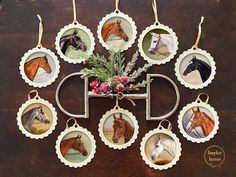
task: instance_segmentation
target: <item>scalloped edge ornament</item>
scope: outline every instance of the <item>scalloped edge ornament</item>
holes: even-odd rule
[[[83,25],[78,23],[73,23],[68,25],[67,25],[62,28],[57,34],[55,43],[56,49],[57,52],[60,57],[61,58],[66,62],[74,64],[77,64],[82,62],[86,60],[87,59],[80,58],[76,59],[72,59],[64,55],[61,50],[60,45],[60,40],[64,33],[69,30],[72,29],[79,29],[85,32],[89,37],[91,43],[89,51],[85,52],[88,54],[86,55],[92,55],[95,48],[95,39],[93,35],[93,34],[90,29]]]
[[[123,13],[119,10],[115,10],[115,11],[109,14],[108,14],[104,17],[102,19],[99,23],[97,31],[97,33],[99,41],[103,47],[107,50],[111,50],[120,51],[122,52],[130,48],[135,42],[137,35],[137,28],[133,19],[126,14]],[[127,21],[128,21],[132,28],[133,32],[132,38],[131,38],[129,43],[121,48],[121,49],[114,48],[110,48],[108,44],[105,43],[103,39],[101,34],[103,25],[108,21],[106,20],[108,20],[112,18],[116,18],[114,17],[119,17],[125,19]]]
[[[143,30],[138,40],[138,49],[140,53],[140,54],[143,58],[143,59],[152,64],[156,64],[159,65],[164,64],[172,60],[176,54],[177,52],[179,43],[178,40],[176,33],[173,30],[173,29],[165,25],[158,23],[154,23],[154,24],[148,27],[147,26],[145,30]],[[160,60],[154,60],[147,56],[144,51],[143,48],[143,41],[145,37],[150,31],[154,30],[155,29],[161,29],[166,31],[171,35],[174,42],[174,47],[172,52],[167,58]]]
[[[65,164],[67,166],[76,168],[85,166],[86,165],[91,162],[92,158],[93,159],[96,152],[96,142],[93,135],[92,135],[90,131],[87,130],[87,129],[80,126],[77,125],[79,124],[77,124],[72,127],[70,127],[61,132],[62,133],[58,136],[55,147],[56,149],[56,153],[61,162]],[[60,149],[60,144],[64,136],[71,132],[75,132],[73,131],[82,132],[88,136],[91,141],[92,147],[91,153],[89,155],[87,159],[79,163],[73,163],[66,160],[62,155]]]
[[[57,122],[57,114],[56,110],[51,103],[50,103],[46,100],[43,99],[38,96],[37,96],[33,98],[29,100],[28,100],[20,107],[18,112],[17,115],[17,124],[22,133],[27,137],[31,138],[32,139],[42,139],[48,136],[52,133],[56,126]],[[31,105],[32,104],[42,104],[50,109],[51,112],[53,117],[52,120],[53,121],[51,126],[49,130],[46,132],[42,134],[37,135],[29,132],[23,127],[21,117],[24,111],[27,107]]]
[[[141,143],[140,144],[140,149],[142,158],[144,161],[148,166],[157,170],[165,170],[174,166],[175,164],[176,166],[177,161],[179,161],[181,155],[182,147],[181,149],[181,144],[178,137],[170,130],[161,127],[150,131],[147,133],[145,135],[142,139]],[[176,152],[177,152],[174,159],[169,163],[164,165],[157,165],[151,162],[146,156],[145,149],[145,147],[147,140],[152,136],[156,134],[165,134],[169,136],[175,141],[176,145]]]
[[[194,143],[203,143],[208,141],[213,138],[216,134],[218,129],[219,129],[219,118],[217,113],[214,109],[213,107],[212,107],[208,104],[201,101],[196,101],[186,105],[180,112],[179,116],[178,117],[178,126],[182,135],[189,141],[193,142]],[[182,120],[185,114],[189,109],[193,108],[194,107],[202,107],[210,111],[214,118],[215,123],[214,127],[212,131],[207,137],[203,138],[195,138],[187,134],[183,127]]]
[[[135,116],[130,112],[127,110],[121,109],[123,108],[118,107],[117,109],[115,108],[112,109],[108,111],[104,114],[100,120],[98,131],[99,131],[99,135],[104,143],[106,145],[110,148],[117,149],[122,150],[120,149],[125,149],[133,144],[137,138],[139,131],[138,121],[137,121]],[[113,114],[117,114],[119,113],[124,114],[130,118],[130,120],[132,120],[134,127],[134,133],[132,137],[127,143],[120,145],[113,143],[109,142],[105,136],[103,130],[103,126],[107,118]]]
[[[48,86],[52,84],[58,77],[60,70],[60,64],[57,56],[50,50],[43,47],[35,47],[35,48],[28,50],[21,59],[19,68],[20,72],[21,75],[24,81],[31,86],[40,88]],[[51,79],[46,82],[42,83],[36,83],[30,80],[26,75],[24,71],[24,66],[25,62],[28,58],[30,56],[33,54],[37,53],[39,52],[46,53],[48,55],[54,60],[55,64],[55,70],[54,75]]]
[[[187,88],[193,89],[198,90],[196,89],[201,89],[208,86],[208,85],[212,83],[213,80],[216,73],[216,64],[213,57],[206,51],[199,48],[191,48],[186,51],[183,52],[176,61],[175,66],[175,74],[180,83],[186,87]],[[198,85],[194,85],[187,82],[182,78],[180,72],[180,68],[179,70],[182,60],[189,55],[196,53],[202,55],[208,59],[211,65],[211,74],[207,81],[206,81],[203,83]]]

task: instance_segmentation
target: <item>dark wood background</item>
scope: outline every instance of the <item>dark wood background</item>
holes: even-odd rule
[[[16,115],[19,108],[26,100],[28,92],[33,88],[28,86],[21,77],[18,69],[21,58],[26,51],[36,46],[37,42],[38,21],[35,14],[40,13],[44,21],[44,27],[43,46],[55,52],[55,38],[57,33],[63,26],[72,22],[71,0],[0,0],[0,72],[1,78],[0,91],[1,95],[0,102],[1,106],[0,127],[0,176],[5,177],[15,176],[20,177],[73,177],[77,176],[84,177],[151,177],[155,176],[172,177],[199,177],[208,177],[212,176],[219,177],[234,177],[236,173],[236,145],[235,140],[236,132],[235,128],[236,122],[236,99],[235,95],[236,85],[235,57],[236,31],[236,0],[165,0],[159,1],[159,17],[160,21],[174,29],[179,39],[179,50],[175,58],[169,63],[162,66],[154,66],[147,72],[165,74],[174,80],[180,89],[181,101],[178,111],[169,119],[173,125],[173,132],[177,134],[182,144],[182,155],[180,161],[173,168],[163,171],[154,170],[148,167],[141,158],[139,149],[142,137],[150,130],[158,126],[158,121],[149,122],[145,121],[145,101],[136,101],[137,106],[133,107],[128,101],[122,101],[121,106],[133,112],[139,121],[140,131],[138,138],[130,148],[121,151],[110,149],[104,145],[97,132],[99,120],[103,114],[114,106],[114,100],[99,98],[90,100],[90,118],[86,120],[79,120],[79,124],[92,132],[97,142],[97,151],[92,162],[82,168],[75,169],[67,167],[59,161],[55,152],[55,142],[60,132],[64,130],[67,116],[63,115],[57,107],[54,97],[56,87],[63,77],[70,73],[79,71],[83,66],[68,64],[60,59],[61,69],[59,77],[51,86],[39,90],[40,96],[52,102],[57,109],[59,120],[55,131],[48,137],[42,140],[32,140],[24,136],[19,130],[16,124]],[[174,73],[174,66],[176,57],[194,44],[197,32],[197,27],[201,15],[205,16],[205,21],[203,27],[203,35],[200,47],[210,52],[215,59],[217,66],[217,73],[212,84],[205,89],[196,91],[184,88],[177,80]],[[193,101],[200,92],[207,92],[210,96],[210,103],[218,112],[220,119],[220,128],[216,136],[208,142],[203,144],[195,144],[188,141],[181,135],[177,126],[177,117],[183,106]],[[96,39],[96,52],[107,55],[107,51],[98,43],[96,32],[98,24],[102,17],[114,10],[114,0],[78,0],[78,21],[91,29]],[[151,4],[151,0],[121,0],[120,9],[131,16],[134,20],[138,28],[138,36],[148,26],[152,24],[154,20]],[[61,96],[65,107],[74,112],[82,112],[83,107],[82,81],[78,78],[73,78],[63,87]],[[153,89],[153,114],[159,114],[167,111],[174,102],[174,96],[168,84],[162,81],[155,81]],[[211,168],[204,163],[203,154],[207,147],[214,144],[219,145],[225,150],[226,160],[220,168]],[[132,48],[125,52],[128,61],[137,48],[137,39]],[[142,65],[146,62],[140,57],[137,65]]]

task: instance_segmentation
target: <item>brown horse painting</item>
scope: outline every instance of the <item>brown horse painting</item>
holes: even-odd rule
[[[81,152],[83,156],[87,156],[88,153],[84,145],[84,144],[81,139],[82,136],[78,135],[77,137],[71,138],[61,141],[60,148],[61,153],[63,157],[66,156],[69,150],[72,149],[79,151],[80,154]]]
[[[45,69],[46,73],[50,74],[52,71],[52,70],[49,64],[47,56],[46,55],[44,56],[33,58],[33,59],[29,61],[24,64],[24,70],[27,77],[32,81],[33,81],[37,73],[39,68]]]
[[[106,24],[103,26],[102,31],[102,37],[105,42],[107,41],[110,35],[114,34],[114,35],[119,37],[123,39],[126,42],[130,41],[129,40],[129,38],[122,28],[121,25],[121,21],[119,20],[117,20],[117,22]]]
[[[119,117],[114,116],[116,115],[114,114],[113,113],[114,122],[113,127],[114,131],[112,139],[114,143],[118,143],[120,138],[124,135],[125,143],[129,141],[132,137],[134,133],[134,129],[130,124],[129,122],[122,118],[122,116],[121,112]]]
[[[201,128],[203,132],[205,137],[209,135],[212,131],[214,127],[214,123],[215,124],[213,119],[209,117],[206,113],[200,111],[199,107],[197,107],[197,110],[194,110],[194,108],[192,108],[192,113],[193,111],[192,117],[187,126],[187,130],[189,131],[193,131],[191,130],[197,127],[201,127]]]

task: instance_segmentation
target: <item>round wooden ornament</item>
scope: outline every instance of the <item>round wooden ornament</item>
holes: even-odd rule
[[[38,18],[40,22],[39,23],[39,32],[38,43],[36,47],[32,49],[25,53],[21,60],[19,68],[20,69],[20,73],[22,77],[25,81],[27,83],[31,86],[41,88],[41,87],[45,87],[52,84],[56,79],[57,78],[60,71],[60,68],[59,61],[56,55],[50,50],[43,47],[41,41],[42,41],[43,29],[43,24],[40,15],[37,15]]]
[[[108,50],[120,51],[124,51],[131,47],[132,45],[135,41],[137,33],[137,28],[133,19],[126,14],[122,13],[118,8],[119,4],[119,0],[115,0],[116,6],[116,7],[115,11],[105,16],[99,23],[97,32],[99,41],[102,45],[102,46]]]
[[[47,137],[54,130],[57,123],[57,114],[55,109],[52,104],[51,104],[47,101],[39,97],[38,92],[37,90],[33,90],[29,92],[28,96],[28,100],[22,105],[17,114],[17,124],[22,133],[28,137],[32,139],[41,139]],[[33,97],[30,95],[34,94],[35,96]]]
[[[84,166],[88,164],[93,159],[96,152],[96,143],[94,137],[91,133],[91,132],[84,128],[78,125],[78,124],[75,118],[69,118],[66,124],[66,128],[58,137],[55,148],[56,148],[56,152],[61,162],[70,167],[74,167],[75,168]],[[72,119],[75,123],[71,126],[69,126],[69,123]]]
[[[152,4],[155,18],[155,20],[154,24],[146,28],[141,34],[138,41],[138,45],[139,51],[141,55],[144,59],[150,63],[159,65],[164,64],[168,62],[172,59],[173,59],[177,52],[178,48],[178,43],[179,45],[178,39],[175,32],[170,28],[160,23],[158,19],[157,9],[157,5],[156,0],[153,0]]]
[[[208,86],[212,81],[213,80],[216,73],[216,65],[214,60],[212,56],[207,52],[206,51],[199,48],[198,47],[199,42],[202,34],[201,25],[204,21],[204,17],[201,17],[201,20],[199,26],[199,30],[197,38],[195,43],[192,48],[189,49],[181,54],[177,60],[175,66],[175,73],[177,77],[181,84],[188,88],[193,89],[201,89]]]
[[[161,121],[156,129],[150,131],[143,137],[140,148],[142,158],[148,166],[157,170],[165,170],[175,165],[179,159],[181,155],[182,147],[181,149],[181,144],[179,140],[175,134],[171,131],[172,127],[170,122],[165,119]],[[168,127],[164,128],[162,124],[164,122],[168,122]]]
[[[209,98],[208,94],[202,93],[200,94],[199,94],[195,102],[192,103],[187,105],[181,110],[179,115],[178,118],[178,126],[180,130],[180,131],[186,139],[195,143],[203,143],[210,140],[212,138],[213,138],[219,128],[219,118],[216,111],[208,104]],[[204,102],[202,96],[206,97],[205,101]]]
[[[92,32],[85,26],[81,24],[77,21],[75,0],[72,0],[73,6],[73,11],[74,19],[72,23],[63,27],[58,33],[56,39],[55,46],[56,44],[56,49],[58,54],[64,61],[75,64],[80,63],[86,60],[87,59],[82,56],[87,56],[92,54],[95,48],[95,39],[93,36]]]
[[[101,138],[104,143],[111,148],[116,149],[124,149],[130,146],[134,143],[137,137],[139,128],[138,123],[135,116],[130,112],[119,107],[118,103],[118,99],[116,99],[116,106],[112,109],[104,114],[100,120],[99,127],[98,131]]]

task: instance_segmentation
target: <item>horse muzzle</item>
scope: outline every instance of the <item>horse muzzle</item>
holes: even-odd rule
[[[123,39],[126,43],[127,41],[128,43],[129,39],[128,37],[124,37]]]
[[[87,151],[86,151],[82,152],[83,157],[84,156],[87,156],[88,155]]]
[[[149,49],[148,52],[149,54],[153,55],[157,54],[156,53],[155,49]]]

